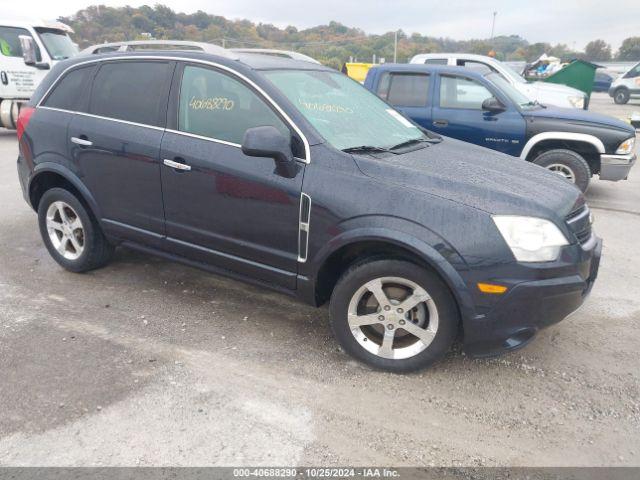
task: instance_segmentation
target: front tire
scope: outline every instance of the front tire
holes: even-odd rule
[[[630,99],[630,95],[629,91],[625,88],[620,88],[614,92],[614,100],[615,104],[623,105],[624,104],[628,103],[629,99]]]
[[[108,242],[94,217],[75,195],[62,188],[52,188],[44,193],[38,207],[39,230],[46,247],[53,259],[65,269],[77,273],[89,271],[106,265],[112,257],[114,247]]]
[[[459,315],[456,302],[445,284],[436,274],[417,265],[401,260],[374,260],[350,267],[341,277],[334,289],[330,302],[331,326],[335,336],[345,351],[357,359],[375,368],[395,372],[407,372],[425,368],[440,360],[450,348],[458,333]]]
[[[589,185],[592,172],[586,160],[579,154],[571,150],[561,149],[555,149],[544,152],[533,160],[534,163],[548,169],[553,172],[560,175],[570,182],[575,184],[582,192],[586,192]]]

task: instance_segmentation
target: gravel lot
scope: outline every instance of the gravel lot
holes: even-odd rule
[[[15,167],[17,147],[14,132],[0,131],[0,302],[0,465],[344,465],[589,466],[640,465],[640,258],[636,245],[640,234],[640,166],[628,181],[615,184],[595,180],[588,195],[596,217],[596,229],[605,241],[600,277],[586,305],[569,319],[540,333],[537,339],[523,350],[490,360],[471,360],[456,350],[434,369],[419,374],[395,375],[371,371],[339,351],[329,332],[327,309],[312,309],[281,295],[122,249],[109,267],[82,276],[65,272],[51,260],[40,240],[34,214],[21,198]],[[640,101],[620,108],[602,93],[592,100],[592,109],[622,117],[640,109]]]

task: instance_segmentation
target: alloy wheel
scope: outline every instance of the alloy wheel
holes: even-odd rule
[[[351,332],[356,340],[364,349],[377,356],[389,359],[404,359],[413,357],[426,349],[432,342],[438,330],[438,309],[434,301],[427,291],[411,280],[397,277],[382,277],[367,282],[354,293],[348,307],[348,322]]]
[[[50,241],[58,253],[68,260],[76,260],[82,255],[85,245],[85,231],[81,219],[73,208],[63,201],[56,201],[51,204],[47,210],[46,219],[46,226]]]
[[[551,171],[561,176],[572,183],[575,183],[575,174],[573,170],[566,165],[558,163],[554,163],[547,166],[546,168]]]

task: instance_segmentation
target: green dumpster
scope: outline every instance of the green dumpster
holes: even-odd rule
[[[584,60],[576,59],[568,65],[541,81],[566,85],[582,91],[587,95],[587,105],[584,106],[587,109],[594,82],[596,70],[600,66]]]

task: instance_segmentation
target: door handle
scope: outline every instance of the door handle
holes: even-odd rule
[[[91,146],[94,144],[93,143],[85,138],[71,137],[70,139],[72,143],[82,146]]]
[[[165,165],[174,169],[182,171],[189,171],[191,170],[191,166],[175,161],[168,159],[164,159],[163,161],[164,165]]]
[[[433,126],[441,127],[445,127],[448,126],[448,121],[446,120],[436,120],[433,122]]]

